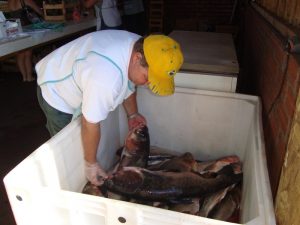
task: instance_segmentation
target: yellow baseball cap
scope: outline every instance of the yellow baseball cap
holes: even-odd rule
[[[183,62],[183,55],[180,46],[176,41],[169,37],[164,35],[150,35],[145,38],[143,46],[145,57],[149,67],[148,71],[148,75],[149,87],[153,93],[163,96],[170,95],[174,93],[174,76],[180,68]]]

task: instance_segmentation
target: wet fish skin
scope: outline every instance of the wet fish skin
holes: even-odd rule
[[[167,149],[163,149],[156,146],[150,146],[150,151],[148,159],[148,165],[152,165],[160,163],[163,161],[174,158],[175,157],[179,155],[179,153]]]
[[[155,166],[162,163],[175,157],[176,156],[162,156],[156,155],[158,156],[149,156],[148,161],[148,166],[152,166],[156,165]]]
[[[137,198],[141,198],[149,200],[167,201],[170,199],[176,199],[184,197],[195,197],[214,192],[235,183],[239,182],[242,178],[242,174],[234,174],[231,167],[229,168],[223,168],[215,178],[204,178],[199,175],[192,172],[170,172],[152,171],[135,167],[125,167],[105,180],[103,185],[109,189],[126,195],[130,195]]]
[[[240,163],[241,165],[241,162],[238,156],[234,155],[229,155],[231,156],[226,156],[215,160],[202,162],[197,162],[199,163],[194,164],[193,171],[201,174],[210,173],[216,173],[226,166],[232,164],[236,163]]]
[[[209,214],[208,218],[220,220],[225,221],[227,221],[231,216],[236,209],[236,202],[232,199],[231,195],[227,195],[215,209]]]
[[[203,198],[201,206],[198,213],[197,214],[198,216],[207,217],[213,208],[224,199],[228,192],[233,188],[234,188],[235,184],[229,186],[214,193],[212,193],[208,195]]]
[[[234,212],[240,209],[241,193],[241,187],[240,185],[228,192],[228,193],[222,201],[218,204],[216,206],[209,214],[208,217],[214,219],[225,221],[229,221],[229,220],[232,216]]]
[[[146,167],[150,149],[150,139],[148,129],[146,125],[142,124],[140,126],[136,127],[130,131],[129,132],[126,138],[124,147],[123,148],[121,157],[120,162],[116,169],[114,170],[118,170],[124,167],[129,166],[133,166],[145,168]]]
[[[179,156],[175,157],[171,159],[165,160],[158,164],[149,166],[146,168],[153,171],[159,171],[157,170],[164,171],[183,172],[193,171],[192,170],[192,169],[197,162],[196,161],[191,153],[187,152]]]

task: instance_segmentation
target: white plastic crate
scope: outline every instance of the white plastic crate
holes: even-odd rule
[[[144,88],[138,88],[138,99],[140,112],[146,116],[150,133],[151,145],[169,149],[179,152],[190,151],[198,160],[208,160],[227,155],[235,154],[239,156],[243,162],[244,177],[242,195],[241,224],[254,225],[276,225],[275,220],[266,162],[260,114],[261,110],[259,99],[253,96],[178,88],[173,96],[165,97],[157,97]],[[127,225],[220,225],[231,224],[225,222],[132,203],[88,195],[80,193],[87,181],[84,176],[83,165],[83,155],[80,134],[80,121],[76,120],[26,158],[9,173],[4,179],[5,185],[17,224],[22,225],[109,225],[122,224],[120,218],[125,219]],[[105,168],[111,167],[117,149],[123,144],[127,129],[126,119],[123,108],[121,107],[109,115],[102,125],[102,138],[98,158]]]

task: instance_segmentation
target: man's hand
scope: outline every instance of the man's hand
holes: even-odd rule
[[[103,184],[103,179],[107,178],[107,174],[106,173],[100,166],[97,162],[93,163],[88,163],[90,162],[85,161],[85,174],[88,180],[93,184],[98,186]]]
[[[138,113],[134,113],[134,114],[128,116],[128,124],[129,130],[130,130],[142,124],[146,124],[145,125],[147,124],[146,119],[142,115]]]

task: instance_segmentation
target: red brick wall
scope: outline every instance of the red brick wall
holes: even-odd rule
[[[276,194],[282,166],[284,159],[292,121],[295,109],[296,99],[299,88],[299,65],[300,60],[295,56],[288,53],[286,49],[286,39],[278,34],[275,29],[258,14],[254,9],[249,6],[246,11],[245,15],[244,34],[244,52],[242,60],[243,73],[241,75],[243,84],[238,85],[246,92],[260,96],[263,108],[263,123],[266,147],[268,166],[273,196]]]

